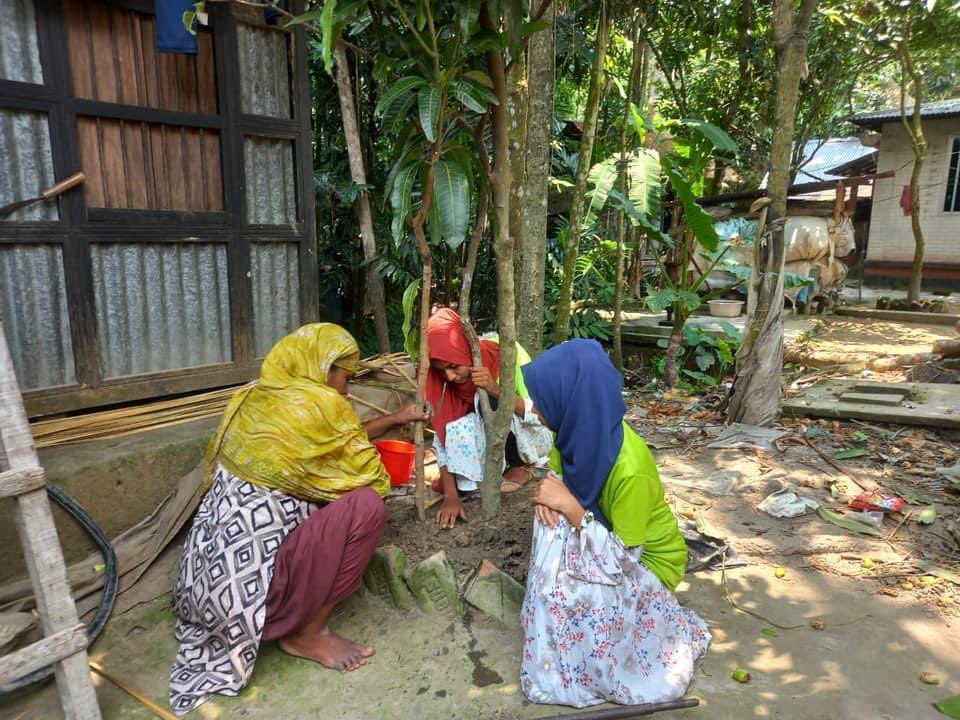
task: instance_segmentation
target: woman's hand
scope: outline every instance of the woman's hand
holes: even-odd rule
[[[436,516],[436,520],[440,527],[444,529],[455,527],[458,518],[466,520],[465,512],[462,504],[456,496],[452,498],[445,498],[441,507]]]
[[[493,377],[492,373],[485,367],[471,367],[471,379],[475,386],[486,391],[494,399],[499,398],[500,394],[500,387]]]
[[[572,526],[577,528],[581,526],[585,510],[560,478],[553,473],[549,473],[540,483],[533,495],[533,502],[565,516]]]
[[[556,528],[559,523],[560,514],[544,505],[536,504],[534,506],[536,517],[543,523],[552,528]]]
[[[432,413],[430,405],[426,403],[421,404],[411,403],[396,413],[394,414],[398,424],[405,424],[420,421],[428,421]]]

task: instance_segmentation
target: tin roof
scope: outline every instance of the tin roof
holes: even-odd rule
[[[859,113],[849,118],[850,122],[865,127],[877,127],[885,123],[900,120],[900,109],[898,108],[888,109]],[[936,117],[942,118],[960,116],[960,98],[924,103],[921,107],[921,118]],[[908,114],[912,113],[913,109],[911,105],[907,110]]]
[[[862,145],[859,139],[855,137],[831,138],[826,140],[814,139],[805,143],[803,153],[804,162],[798,171],[794,183],[799,184],[839,179],[844,176],[834,173],[838,169],[852,164],[856,161],[876,153],[876,149]]]

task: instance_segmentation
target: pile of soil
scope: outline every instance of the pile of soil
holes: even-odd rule
[[[467,521],[459,520],[453,529],[441,529],[435,520],[439,504],[427,510],[427,522],[419,522],[412,502],[390,502],[388,523],[381,543],[397,545],[407,554],[410,564],[415,564],[443,549],[461,575],[473,569],[485,558],[522,583],[526,580],[532,536],[533,512],[531,498],[535,483],[530,483],[518,491],[503,495],[500,512],[492,518],[484,518],[479,497],[475,496],[465,500],[464,505]]]

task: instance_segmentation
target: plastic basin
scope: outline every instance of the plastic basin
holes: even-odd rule
[[[398,440],[382,440],[374,443],[380,454],[382,461],[390,476],[392,486],[404,485],[410,481],[415,463],[415,444]]]
[[[743,300],[729,300],[720,299],[708,301],[710,314],[715,317],[736,317],[740,315],[744,304]]]

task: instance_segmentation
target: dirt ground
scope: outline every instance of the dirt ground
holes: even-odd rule
[[[936,720],[935,702],[960,693],[960,480],[940,471],[960,462],[960,433],[851,421],[787,419],[777,427],[785,433],[766,448],[709,449],[724,428],[717,416],[719,393],[699,397],[631,392],[627,419],[655,451],[669,503],[680,521],[730,545],[747,566],[690,573],[678,589],[678,598],[708,621],[714,640],[687,694],[700,699],[700,707],[663,715],[686,720],[762,718],[821,720],[840,718]],[[471,610],[463,618],[401,611],[362,591],[337,608],[332,627],[346,636],[376,645],[377,654],[368,668],[342,676],[264,646],[251,683],[238,698],[214,698],[191,716],[208,720],[237,717],[252,720],[312,718],[351,720],[362,718],[445,720],[449,718],[515,720],[552,716],[572,709],[530,705],[518,687],[522,634]],[[389,499],[390,521],[382,543],[400,545],[413,562],[444,549],[461,575],[486,558],[522,582],[527,568],[532,521],[531,486],[504,497],[500,515],[485,521],[478,500],[466,501],[468,520],[450,531],[416,521],[411,495]],[[91,656],[158,704],[166,708],[167,678],[175,647],[169,590],[180,551],[175,543],[115,613]],[[758,508],[763,499],[787,483],[831,512],[849,518],[848,500],[863,490],[883,489],[909,501],[903,512],[886,514],[876,537],[832,525],[815,510],[791,519],[775,519]],[[829,318],[819,330],[826,342],[857,343],[876,349],[902,335],[907,346],[925,350],[932,336],[924,329],[862,327],[843,318]],[[61,717],[54,686],[50,685],[0,705],[0,719],[37,720]],[[95,680],[106,719],[152,718],[150,711],[109,682]],[[751,672],[751,681],[743,686],[730,677],[738,667]],[[917,522],[926,507],[935,508],[933,523]],[[787,388],[810,370],[798,369],[786,377]],[[839,321],[851,334],[841,342]]]

